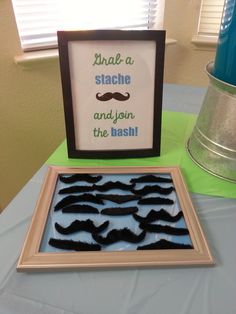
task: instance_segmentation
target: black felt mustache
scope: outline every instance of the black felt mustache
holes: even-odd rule
[[[110,208],[104,208],[101,212],[101,214],[105,215],[114,216],[119,216],[130,215],[135,213],[138,212],[138,207],[112,207]]]
[[[99,182],[102,178],[102,176],[101,175],[97,176],[93,176],[89,174],[74,174],[70,176],[64,176],[62,174],[59,178],[61,182],[66,183],[74,183],[80,181],[84,181],[90,183],[95,183]]]
[[[166,225],[154,224],[144,223],[140,223],[139,227],[144,230],[151,233],[164,233],[170,235],[174,235],[178,236],[187,235],[189,234],[189,230],[186,228],[177,228]]]
[[[173,186],[165,188],[158,185],[149,185],[151,186],[146,186],[140,189],[133,189],[132,192],[136,194],[143,195],[143,196],[149,194],[153,193],[157,193],[165,195],[169,195],[173,190],[174,192],[174,188]]]
[[[106,200],[114,202],[118,204],[126,203],[127,202],[134,201],[139,199],[141,198],[137,195],[134,195],[130,194],[126,195],[108,194],[97,194],[97,196],[103,200]]]
[[[114,181],[109,181],[101,185],[94,185],[94,187],[97,191],[102,192],[108,191],[114,189],[118,189],[126,191],[131,191],[133,189],[134,185],[135,184],[126,184],[122,182],[118,181],[112,182]]]
[[[141,223],[150,223],[159,220],[166,221],[171,223],[179,221],[183,216],[183,212],[181,211],[180,211],[175,215],[173,216],[169,214],[166,210],[162,209],[158,211],[156,211],[152,209],[147,215],[146,217],[143,217],[134,213],[133,215],[134,219]]]
[[[61,239],[50,238],[49,242],[49,245],[53,246],[53,247],[65,250],[82,251],[99,251],[101,250],[101,246],[99,244],[95,243],[90,243],[78,241],[69,240]]]
[[[108,227],[109,223],[109,221],[105,221],[105,222],[98,226],[95,226],[94,222],[92,220],[88,219],[86,220],[76,220],[72,222],[69,226],[65,227],[64,227],[57,223],[55,223],[55,229],[61,234],[65,235],[72,234],[79,231],[84,231],[92,233],[99,233],[103,231]]]
[[[70,195],[64,198],[55,205],[54,210],[57,211],[61,209],[66,206],[70,205],[74,203],[81,202],[89,202],[97,204],[104,204],[104,203],[101,199],[101,198],[96,195],[90,194],[85,194],[87,193],[80,195]]]
[[[162,239],[160,240],[146,245],[140,246],[137,247],[137,250],[155,250],[172,249],[191,249],[193,248],[192,245],[189,244],[177,243],[170,241],[164,240],[166,239]]]
[[[72,204],[72,205],[62,208],[62,213],[70,213],[87,214],[98,214],[99,212],[100,211],[96,208],[90,205],[84,204],[85,205],[76,204]]]
[[[138,203],[138,204],[143,205],[170,205],[174,204],[174,201],[172,199],[159,197],[150,197],[148,198],[144,198],[139,200]]]
[[[95,241],[100,244],[107,245],[112,244],[117,242],[122,241],[133,243],[138,243],[142,241],[145,237],[146,233],[146,231],[142,231],[141,233],[137,235],[127,228],[122,228],[124,229],[114,229],[109,232],[105,237],[102,236],[97,234],[93,234],[92,236]]]
[[[122,182],[118,181],[112,182],[114,181],[109,181],[101,185],[98,185],[94,184],[90,186],[79,186],[81,185],[76,186],[72,186],[59,190],[59,194],[79,193],[84,192],[90,192],[94,191],[105,192],[114,189],[119,189],[125,191],[130,191],[133,189],[134,185],[135,184],[126,184]]]
[[[130,183],[172,183],[172,179],[171,178],[167,178],[153,175],[146,175],[136,178],[134,178],[130,180]]]
[[[89,185],[87,186],[83,186],[75,185],[77,186],[72,186],[61,189],[60,189],[58,193],[61,195],[63,194],[67,194],[80,193],[90,192],[94,191],[94,185],[90,186]]]
[[[112,99],[114,99],[120,101],[125,101],[129,99],[130,98],[130,94],[127,92],[124,94],[123,94],[119,92],[113,92],[115,93],[109,92],[107,92],[103,94],[99,93],[96,94],[96,99],[100,101],[108,101]]]

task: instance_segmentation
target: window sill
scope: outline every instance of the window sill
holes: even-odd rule
[[[217,45],[218,39],[216,36],[211,36],[195,35],[194,37],[193,35],[191,42],[195,45],[197,49],[208,50],[213,50],[215,49]]]
[[[15,55],[14,60],[17,65],[23,65],[21,66],[28,65],[29,65],[36,62],[43,61],[49,61],[54,59],[58,59],[58,49],[51,49],[49,50],[45,50],[29,52],[26,52],[21,55],[16,56]],[[167,38],[166,41],[166,46],[173,45],[177,43],[177,40],[169,38]]]
[[[166,46],[173,45],[177,44],[177,40],[175,39],[170,38],[166,38],[165,46],[166,44]]]
[[[29,52],[25,52],[20,55],[15,56],[14,59],[15,63],[19,65],[25,65],[40,61],[49,61],[53,59],[57,59],[58,57],[58,49],[52,49],[48,50],[44,50]]]

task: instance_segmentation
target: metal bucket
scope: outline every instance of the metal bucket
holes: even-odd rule
[[[212,62],[207,65],[206,70],[210,81],[208,89],[200,112],[195,126],[187,144],[187,150],[192,160],[205,170],[217,176],[230,181],[236,182],[236,86],[231,85],[217,79],[212,74],[213,63]]]

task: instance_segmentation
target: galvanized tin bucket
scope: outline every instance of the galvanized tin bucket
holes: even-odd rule
[[[236,86],[231,85],[217,79],[212,74],[213,63],[212,62],[207,65],[206,70],[210,81],[208,89],[200,112],[195,126],[187,144],[187,150],[192,160],[205,170],[213,174],[214,175],[230,181],[236,182]]]

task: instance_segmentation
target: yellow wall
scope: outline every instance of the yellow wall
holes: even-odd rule
[[[24,68],[14,64],[14,56],[21,53],[15,23],[11,6],[11,1],[7,0],[0,1],[0,36],[1,40],[0,49],[0,208],[3,209],[6,205],[28,180],[32,175],[44,162],[52,151],[57,147],[64,137],[64,122],[59,69],[58,61],[54,60],[49,62],[39,63]]]
[[[0,209],[3,209],[48,157],[64,138],[64,120],[59,68],[58,60],[42,61],[24,67],[14,64],[14,56],[19,55],[21,52],[14,18],[10,0],[1,0],[0,5],[0,36],[1,40],[0,49]],[[167,29],[167,35],[178,40],[178,45],[167,47],[165,67],[165,82],[172,83],[202,85],[207,85],[207,79],[204,73],[205,64],[214,58],[214,52],[196,50],[190,42],[195,30],[200,0],[166,0],[165,17],[165,25]]]
[[[178,41],[177,45],[174,45],[167,48],[165,62],[165,82],[188,85],[206,86],[208,83],[208,79],[205,73],[205,67],[208,62],[215,60],[215,49],[207,47],[196,48],[191,42],[192,36],[196,34],[201,0],[166,0],[165,4],[164,27],[167,31],[167,37],[173,38]]]

